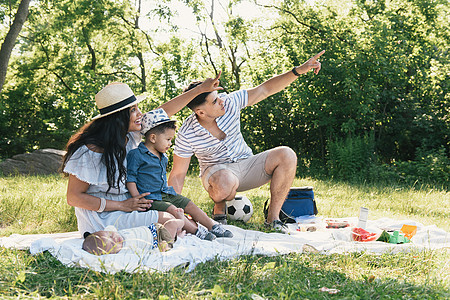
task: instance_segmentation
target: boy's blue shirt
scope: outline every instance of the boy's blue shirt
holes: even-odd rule
[[[172,186],[168,186],[167,179],[167,171],[168,159],[165,153],[161,153],[161,159],[149,151],[142,141],[137,148],[130,151],[127,156],[127,182],[135,182],[139,193],[151,192],[152,193],[144,198],[148,199],[157,200],[162,200],[161,193],[176,195],[176,193]]]

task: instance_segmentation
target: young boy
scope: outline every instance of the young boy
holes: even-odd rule
[[[127,187],[132,196],[136,196],[142,193],[148,192],[152,193],[145,198],[154,200],[150,209],[161,211],[165,211],[175,215],[177,208],[181,208],[192,217],[194,221],[199,223],[207,228],[207,230],[201,226],[197,226],[191,222],[185,222],[185,230],[189,233],[195,233],[199,238],[203,239],[212,240],[216,237],[233,237],[232,233],[228,230],[224,229],[221,224],[216,223],[211,219],[198,207],[189,199],[176,193],[173,188],[167,184],[167,176],[166,171],[168,159],[165,153],[170,147],[175,134],[176,125],[174,120],[169,119],[166,113],[163,109],[158,109],[149,112],[144,115],[141,122],[142,124],[141,134],[145,135],[145,142],[141,142],[138,148],[131,150],[127,156]]]
[[[107,226],[104,230],[91,233],[87,232],[83,235],[85,239],[82,246],[82,249],[94,255],[115,254],[119,252],[123,249],[129,249],[139,254],[147,252],[157,247],[162,252],[168,251],[172,248],[177,236],[183,236],[181,229],[184,225],[184,221],[180,219],[170,219],[163,224],[153,224],[149,226],[142,226],[118,231],[114,226]]]

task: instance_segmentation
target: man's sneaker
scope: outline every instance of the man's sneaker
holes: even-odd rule
[[[197,230],[195,234],[197,237],[203,240],[205,240],[212,241],[216,239],[216,236],[210,232],[204,227],[199,225]]]
[[[232,232],[223,228],[222,224],[216,224],[214,225],[213,225],[211,230],[209,231],[212,233],[217,237],[229,237],[229,238],[233,237],[233,236]]]
[[[212,214],[212,219],[217,222],[223,225],[227,225],[227,215],[225,214]]]
[[[288,227],[281,221],[279,220],[274,220],[273,222],[269,223],[266,221],[264,222],[265,226],[266,226],[275,230],[282,233],[287,234],[289,233]]]

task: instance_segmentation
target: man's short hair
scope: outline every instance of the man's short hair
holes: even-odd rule
[[[187,104],[187,108],[188,107],[193,111],[199,106],[205,103],[206,101],[206,97],[212,92],[206,92],[197,96]],[[186,92],[194,88],[203,83],[203,81],[193,81],[195,82],[191,82],[187,88],[185,88],[183,92]]]
[[[171,120],[171,121],[166,122],[156,126],[153,128],[147,131],[147,132],[145,135],[146,139],[147,138],[149,134],[161,134],[165,133],[166,129],[171,129],[176,130],[176,122],[175,120]]]

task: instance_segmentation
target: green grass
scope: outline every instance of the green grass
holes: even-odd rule
[[[409,253],[374,255],[364,253],[345,255],[295,254],[273,257],[245,256],[229,261],[212,261],[198,265],[192,273],[186,273],[182,267],[166,273],[150,273],[130,274],[121,272],[113,275],[94,272],[86,269],[65,267],[48,253],[32,256],[26,251],[0,248],[0,298],[48,298],[127,299],[145,298],[154,299],[263,299],[421,299],[446,299],[450,297],[450,261],[448,249]],[[339,217],[357,216],[361,206],[369,207],[369,220],[384,217],[399,219],[411,219],[427,225],[434,224],[450,232],[450,193],[423,187],[419,189],[391,186],[354,185],[308,179],[296,179],[294,186],[312,185],[314,189],[320,216]],[[66,179],[58,176],[38,177],[0,177],[0,236],[7,236],[13,233],[50,233],[76,230],[76,221],[73,209],[65,202]],[[265,186],[245,193],[253,201],[255,212],[249,223],[236,225],[247,228],[263,230],[262,204],[269,196],[269,187]],[[209,214],[213,205],[196,176],[189,176],[183,192]],[[335,288],[341,291],[335,295],[318,291],[320,287]]]

